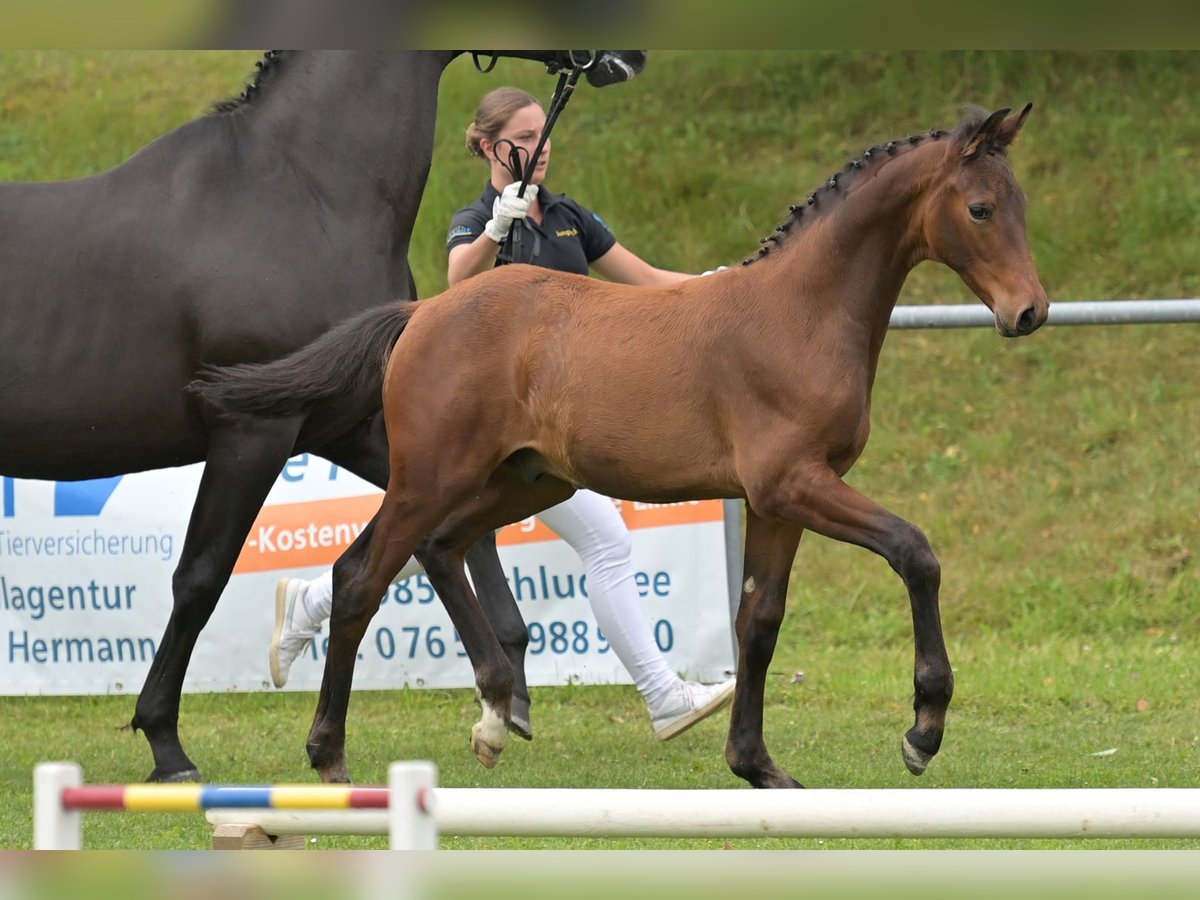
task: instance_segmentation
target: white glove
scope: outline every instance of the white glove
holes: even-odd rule
[[[490,240],[501,244],[508,235],[514,221],[526,217],[538,191],[538,185],[534,184],[527,185],[523,196],[518,196],[519,182],[513,182],[506,186],[499,197],[495,199],[493,206],[493,217],[485,224],[484,233]]]
[[[699,277],[708,276],[725,270],[729,267],[722,265],[713,270],[708,270],[701,273]]]

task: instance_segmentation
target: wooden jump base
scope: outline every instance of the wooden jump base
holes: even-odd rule
[[[804,791],[436,788],[436,766],[424,761],[392,764],[388,787],[139,785],[83,786],[81,768],[71,763],[43,763],[35,769],[34,849],[76,849],[82,846],[82,811],[204,811],[216,829],[214,847],[302,846],[288,836],[311,834],[389,835],[392,849],[437,849],[438,833],[461,836],[623,837],[942,838],[1200,838],[1200,789],[849,789]],[[389,805],[392,797],[406,798],[404,803]]]

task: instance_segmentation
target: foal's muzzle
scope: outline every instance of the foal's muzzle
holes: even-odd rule
[[[1004,337],[1020,337],[1028,335],[1039,329],[1045,322],[1048,316],[1049,303],[1046,299],[1041,298],[1028,304],[1013,316],[1011,321],[1006,321],[1005,317],[997,309],[995,316],[997,330]]]

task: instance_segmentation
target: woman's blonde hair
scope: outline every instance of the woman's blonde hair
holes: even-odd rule
[[[513,87],[500,87],[489,92],[480,101],[473,120],[466,130],[466,146],[471,154],[480,158],[485,158],[479,142],[484,139],[493,141],[515,113],[527,106],[540,103],[537,99],[524,90]]]

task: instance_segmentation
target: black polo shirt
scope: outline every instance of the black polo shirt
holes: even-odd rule
[[[544,185],[539,188],[539,198],[544,219],[540,225],[529,218],[514,222],[514,228],[522,228],[518,261],[556,270],[588,275],[590,263],[606,254],[616,243],[616,239],[601,218],[565,195],[549,192]],[[478,200],[454,213],[447,237],[447,250],[459,245],[472,243],[483,233],[486,222],[492,218],[493,203],[500,194],[489,181]]]

